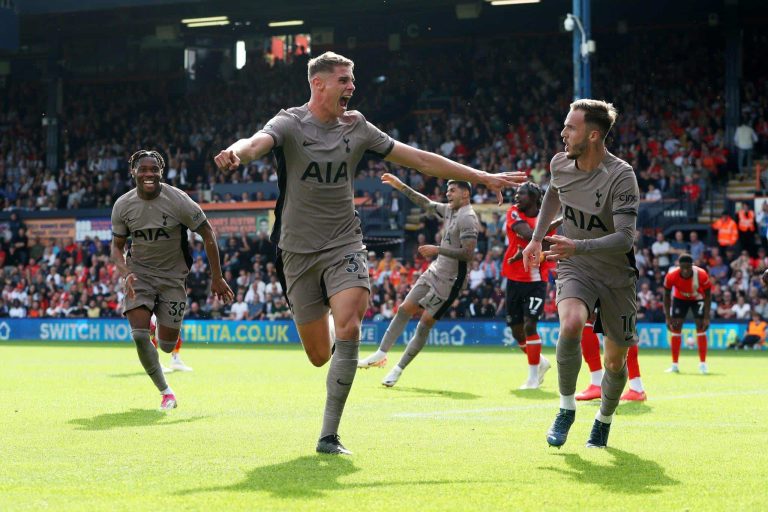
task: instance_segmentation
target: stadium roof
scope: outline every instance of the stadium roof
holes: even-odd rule
[[[159,26],[182,28],[181,19],[186,18],[226,15],[233,22],[229,26],[197,29],[196,36],[206,31],[222,35],[232,31],[249,31],[253,34],[267,34],[308,32],[319,27],[336,29],[338,38],[356,35],[379,38],[395,32],[409,37],[414,29],[419,36],[451,37],[489,33],[555,33],[562,30],[562,19],[572,8],[572,0],[542,0],[536,4],[495,7],[484,1],[473,0],[195,0],[15,0],[22,24],[21,33],[22,45],[49,40],[52,35],[65,39],[76,39],[86,34],[90,37],[101,35],[113,39],[122,35],[137,37],[155,34]],[[737,3],[741,19],[744,23],[768,25],[765,0],[699,0],[695,2],[670,2],[666,0],[592,0],[592,17],[593,31],[615,31],[620,21],[630,30],[640,26],[673,27],[710,24],[710,14],[719,14],[721,22],[726,4]],[[303,27],[278,30],[267,28],[267,22],[297,18],[305,20]]]

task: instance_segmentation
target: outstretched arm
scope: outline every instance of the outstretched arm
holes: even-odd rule
[[[480,171],[446,158],[437,154],[417,149],[397,141],[396,140],[391,152],[384,158],[405,167],[412,168],[431,176],[464,181],[486,185],[490,191],[495,192],[500,205],[503,201],[502,190],[506,188],[518,186],[527,180],[525,172],[511,172],[495,174],[490,174],[484,171]]]
[[[427,197],[406,185],[397,177],[389,173],[385,173],[381,178],[382,182],[397,190],[407,197],[411,201],[423,209],[432,212],[434,209],[434,202]]]
[[[216,164],[219,169],[225,171],[237,169],[240,164],[246,164],[268,153],[274,145],[274,139],[268,134],[264,132],[258,132],[249,138],[240,139],[218,154],[214,159]]]

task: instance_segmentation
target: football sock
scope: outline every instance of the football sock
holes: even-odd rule
[[[534,366],[538,367],[540,360],[541,356],[542,342],[538,334],[535,334],[530,336],[526,337],[526,350],[527,358],[529,366]]]
[[[707,349],[708,345],[708,341],[706,332],[697,332],[697,341],[699,357],[701,362],[706,362]]]
[[[630,389],[639,393],[640,393],[644,392],[644,388],[640,377],[637,377],[629,379],[629,385]]]
[[[613,415],[607,416],[603,415],[599,409],[596,414],[595,419],[603,423],[607,424],[611,424],[612,422]]]
[[[158,337],[157,340],[160,350],[161,350],[166,353],[171,353],[173,350],[176,344],[176,340],[170,341],[163,340]]]
[[[169,386],[162,390],[161,389],[161,394],[165,395],[168,394],[174,394],[173,391],[170,386]]]
[[[152,380],[158,390],[162,391],[168,387],[161,367],[157,350],[150,340],[149,329],[132,329],[132,336],[136,346],[139,359],[147,374]]]
[[[173,350],[174,353],[178,353],[182,345],[182,340],[180,335],[177,340],[176,344]]]
[[[323,418],[321,437],[337,433],[342,413],[356,373],[359,353],[359,341],[344,341],[335,339],[335,350],[332,357],[326,381],[327,396]]]
[[[570,410],[575,410],[576,406],[575,395],[571,394],[572,395],[560,395],[560,408]]]
[[[671,332],[671,338],[670,342],[671,346],[672,360],[673,363],[677,364],[679,360],[679,356],[682,342],[681,333],[679,332]]]
[[[629,348],[627,356],[627,366],[629,381],[629,385],[630,389],[639,393],[645,392],[641,380],[638,357],[638,346],[635,345]]]
[[[402,334],[407,324],[410,319],[410,315],[401,307],[392,319],[384,335],[378,349],[384,352],[388,352]]]
[[[640,377],[640,372],[638,358],[638,349],[637,345],[633,345],[635,346],[630,347],[627,354],[627,365],[628,375],[629,379]]]
[[[577,380],[582,361],[580,339],[569,339],[563,336],[561,332],[556,349],[556,357],[558,369],[558,373],[559,391],[561,395],[566,396],[575,395]]]
[[[426,344],[431,327],[419,322],[412,338],[409,342],[398,364],[401,369],[405,369],[410,362],[416,357]]]
[[[619,372],[613,372],[609,369],[605,367],[603,381],[601,387],[601,403],[599,412],[604,417],[611,417],[615,411],[619,403],[620,397],[626,384],[628,375],[626,362]],[[601,420],[605,423],[609,423],[610,421]]]

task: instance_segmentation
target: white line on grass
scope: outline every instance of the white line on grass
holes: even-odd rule
[[[548,403],[515,406],[471,409],[460,409],[426,412],[396,413],[391,416],[397,418],[437,418],[475,416],[487,414],[541,409],[551,409],[553,406],[550,400]],[[763,395],[768,394],[768,390],[759,390],[727,391],[721,392],[699,393],[653,398],[650,403],[665,401],[720,397],[751,395]]]

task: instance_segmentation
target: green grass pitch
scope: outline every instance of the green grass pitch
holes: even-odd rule
[[[387,371],[375,369],[359,371],[341,426],[342,441],[355,453],[350,457],[319,456],[314,453],[324,401],[326,368],[314,369],[298,347],[238,347],[186,346],[182,353],[195,372],[168,375],[179,400],[179,408],[167,414],[158,412],[159,395],[141,369],[133,345],[7,343],[0,345],[0,462],[0,510],[246,510],[331,511],[568,510],[768,510],[768,358],[765,353],[712,352],[709,376],[698,375],[695,351],[683,351],[680,376],[663,373],[670,360],[667,352],[640,350],[640,362],[649,401],[620,405],[607,450],[586,449],[584,445],[598,404],[580,404],[568,443],[560,450],[547,447],[544,435],[557,410],[556,369],[551,370],[541,391],[516,391],[528,372],[523,355],[510,349],[426,348],[392,390],[379,385]],[[584,388],[589,376],[584,365],[578,388]],[[362,347],[363,356],[374,348]]]

